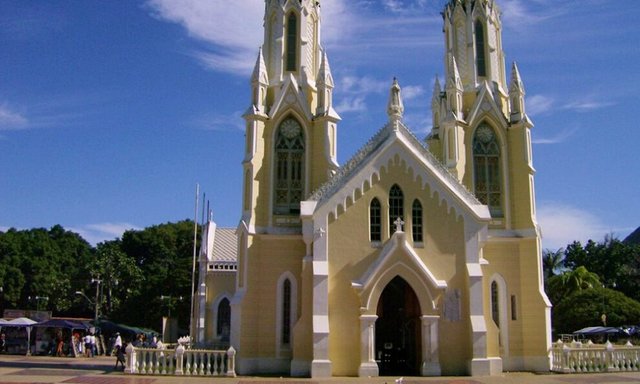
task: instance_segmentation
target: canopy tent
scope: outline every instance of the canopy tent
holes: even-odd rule
[[[17,318],[10,320],[9,320],[7,324],[4,325],[8,326],[27,327],[34,325],[38,322],[25,317],[19,317],[21,318]]]
[[[30,349],[31,341],[30,343],[32,326],[38,322],[24,317],[19,318],[13,319],[2,325],[2,327],[24,327],[26,331],[27,335],[27,355],[30,355],[31,350]]]
[[[593,327],[587,327],[574,332],[573,333],[574,335],[591,336],[622,336],[626,334],[619,328],[613,327],[595,326]]]
[[[107,320],[99,320],[96,324],[100,329],[102,333],[108,335],[112,335],[118,332],[122,335],[122,337],[128,340],[135,340],[138,334],[144,334],[148,336],[153,335],[158,335],[157,332],[152,330],[120,324]]]
[[[85,324],[64,319],[51,319],[44,322],[37,324],[33,326],[40,327],[62,328],[86,330],[90,328]]]

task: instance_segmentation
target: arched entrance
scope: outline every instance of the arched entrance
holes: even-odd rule
[[[377,308],[377,318],[375,327],[376,353],[380,376],[419,375],[422,360],[421,335],[421,309],[416,294],[406,281],[397,275],[385,288],[380,297]]]

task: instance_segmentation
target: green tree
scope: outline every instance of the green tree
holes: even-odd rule
[[[146,228],[140,231],[128,231],[123,234],[122,241],[122,250],[133,259],[142,272],[143,278],[138,294],[132,296],[118,313],[118,318],[124,321],[135,320],[135,324],[155,329],[159,328],[168,303],[162,301],[159,296],[183,297],[184,300],[176,302],[171,314],[178,318],[179,326],[184,329],[188,328],[190,316],[190,310],[194,225],[193,221],[185,220],[175,223],[167,223]]]
[[[30,309],[44,309],[56,311],[60,314],[68,314],[72,308],[74,296],[74,291],[80,288],[86,271],[86,267],[91,258],[91,246],[78,234],[65,230],[62,226],[57,225],[48,230],[44,229],[19,230],[11,229],[4,233],[0,234],[0,260],[3,267],[3,278],[4,297],[9,307],[16,307]],[[42,301],[43,296],[48,299]]]
[[[555,251],[553,251],[546,249],[543,252],[542,258],[543,270],[545,281],[551,277],[556,275],[560,271],[562,270],[564,265],[563,261],[564,257],[564,249],[560,248]]]
[[[602,325],[602,313],[606,314],[606,325],[615,327],[619,326],[636,324],[640,318],[640,303],[626,296],[622,293],[611,289],[599,287],[594,287],[576,291],[559,302],[553,309],[553,327],[557,333],[571,333],[584,327]]]
[[[121,240],[113,240],[104,242],[98,244],[95,250],[95,256],[89,267],[90,274],[95,278],[100,280],[100,291],[99,299],[101,317],[105,317],[109,318],[113,312],[118,312],[121,308],[122,303],[139,294],[140,288],[143,282],[141,269],[136,264],[135,259],[129,256],[122,251],[122,244]],[[87,290],[91,292],[91,287],[87,286]]]
[[[580,266],[584,266],[590,271],[598,275],[603,284],[613,288],[636,300],[640,300],[640,246],[633,244],[628,244],[608,235],[600,244],[590,239],[584,247],[579,242],[575,242],[568,246],[565,253],[565,266],[570,269],[575,269]]]
[[[547,294],[554,305],[559,303],[565,298],[576,292],[586,289],[600,287],[601,283],[597,275],[587,270],[583,265],[574,270],[565,272],[559,275],[553,276],[549,279],[547,287]]]

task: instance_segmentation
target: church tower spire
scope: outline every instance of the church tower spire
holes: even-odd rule
[[[252,93],[249,107],[244,116],[246,123],[246,145],[244,163],[243,219],[250,231],[272,233],[299,232],[300,222],[300,201],[326,181],[338,167],[336,142],[339,117],[333,108],[333,93],[334,83],[327,55],[321,44],[321,23],[320,0],[265,0],[264,31],[264,41],[258,55],[251,80]]]
[[[517,65],[513,65],[508,89],[502,46],[502,28],[497,0],[449,0],[443,10],[445,47],[445,82],[444,91],[435,88],[431,104],[434,118],[432,131],[427,140],[430,150],[469,190],[473,191],[480,202],[489,206],[496,227],[508,229],[517,228],[536,228],[533,180],[534,171],[531,159],[531,139],[530,130],[533,126],[525,112],[524,87]]]

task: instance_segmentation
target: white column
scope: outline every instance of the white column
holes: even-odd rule
[[[421,317],[422,327],[422,352],[423,360],[421,370],[421,376],[441,376],[441,369],[439,361],[439,334],[438,330],[439,316],[435,315]]]
[[[373,315],[360,315],[361,344],[360,348],[361,354],[361,362],[358,375],[361,377],[377,377],[379,374],[379,369],[375,359],[375,322],[379,316]]]

